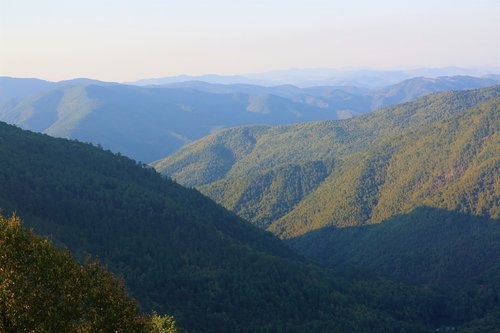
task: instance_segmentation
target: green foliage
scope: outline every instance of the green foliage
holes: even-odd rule
[[[326,227],[288,241],[291,245],[309,256],[335,267],[352,267],[358,270],[364,270],[412,283],[437,284],[449,287],[470,284],[483,284],[487,281],[500,280],[500,265],[495,254],[500,253],[500,223],[496,220],[428,207],[420,207],[407,214],[394,216],[382,223],[353,228]]]
[[[258,229],[217,205],[196,191],[187,189],[159,175],[152,169],[128,159],[89,145],[28,132],[0,123],[0,205],[8,212],[15,211],[38,233],[49,236],[57,243],[66,245],[78,259],[83,260],[89,254],[97,256],[115,273],[122,276],[130,292],[139,302],[143,311],[173,314],[178,325],[190,332],[319,332],[323,331],[346,332],[424,332],[440,320],[426,303],[441,304],[440,295],[433,294],[428,297],[419,289],[382,281],[363,280],[359,282],[344,278],[331,271],[309,264],[292,252],[271,234]],[[405,299],[394,297],[392,303],[379,307],[381,299],[389,299],[401,289],[407,292]],[[406,305],[407,298],[415,301]]]
[[[417,207],[425,205],[495,218],[500,217],[498,202],[498,189],[500,166],[499,134],[500,120],[498,107],[499,101],[493,100],[425,126],[419,127],[408,132],[375,141],[368,150],[346,157],[343,164],[328,177],[315,192],[306,198],[292,211],[269,228],[285,237],[292,237],[327,225],[348,226],[377,223],[394,215],[408,212]]]
[[[136,302],[129,298],[122,283],[105,270],[96,262],[88,262],[82,266],[75,263],[68,251],[57,250],[48,240],[35,236],[32,232],[21,227],[21,221],[16,217],[7,218],[0,215],[0,330],[7,333],[14,332],[149,332],[150,324],[147,318],[139,314]]]
[[[300,253],[341,270],[353,269],[410,283],[425,284],[439,288],[447,300],[442,315],[454,326],[470,321],[463,329],[485,331],[496,323],[494,314],[499,308],[500,272],[498,257],[500,238],[498,219],[500,215],[500,135],[500,85],[491,88],[462,92],[450,92],[429,96],[410,103],[385,109],[351,120],[263,128],[251,127],[225,130],[199,141],[154,165],[182,183],[188,180],[206,194],[238,214],[284,238]],[[190,173],[191,169],[202,167],[197,157],[209,152],[213,142],[229,151],[241,141],[252,148],[247,153],[236,158],[231,166],[214,173],[219,179],[206,181],[202,172]],[[254,142],[235,134],[244,131],[260,131]],[[305,168],[309,165],[323,165],[321,177],[314,177],[318,169]]]
[[[322,332],[424,332],[447,324],[490,325],[493,313],[484,308],[495,303],[495,289],[466,289],[457,293],[439,292],[427,287],[412,287],[370,276],[346,275],[310,264],[290,251],[271,235],[254,227],[218,206],[196,191],[187,189],[128,159],[88,145],[22,131],[0,123],[0,207],[17,212],[37,231],[65,245],[81,260],[89,254],[96,255],[114,272],[122,276],[132,295],[138,299],[143,310],[172,314],[181,327],[191,332]],[[497,175],[498,87],[480,91],[442,94],[348,121],[315,123],[275,128],[255,127],[224,131],[189,148],[203,147],[203,151],[189,162],[186,154],[178,163],[192,166],[196,178],[206,175],[198,158],[213,162],[214,182],[208,181],[206,187],[256,221],[288,237],[304,234],[323,227],[381,221],[395,212],[411,211],[413,206],[426,204],[431,198],[430,206],[445,207],[494,216]],[[430,267],[418,266],[419,252],[399,271],[412,273],[412,265],[420,268],[422,276],[432,279],[453,269],[445,263],[457,257],[451,252],[441,252],[437,249],[435,262],[446,268],[435,272]],[[328,237],[301,239],[300,247],[324,244]],[[381,253],[382,267],[394,257]],[[270,223],[267,219],[297,222],[288,224]],[[437,188],[435,196],[418,196]],[[486,261],[478,269],[471,272],[485,272]]]
[[[325,179],[328,174],[327,166],[322,162],[313,161],[299,165],[288,165],[260,174],[254,174],[248,177],[240,179],[238,183],[234,184],[229,180],[222,180],[201,188],[202,191],[210,193],[212,199],[224,203],[227,208],[237,212],[242,217],[251,221],[259,227],[265,228],[273,221],[283,216],[295,206],[301,199],[314,190]],[[226,186],[224,182],[237,187]]]
[[[374,275],[388,277],[409,283],[439,286],[449,297],[452,316],[474,323],[490,322],[500,310],[500,263],[497,258],[500,251],[500,221],[446,210],[427,207],[421,207],[407,214],[394,216],[382,223],[353,228],[341,228],[331,227],[320,229],[290,240],[291,245],[300,251],[317,260],[340,269],[353,269]]]
[[[483,318],[477,319],[459,328],[458,331],[460,333],[500,333],[500,309],[496,308]]]
[[[349,226],[377,223],[396,214],[404,213],[423,205],[449,209],[496,218],[500,216],[498,200],[500,166],[499,155],[499,86],[479,90],[460,92],[447,92],[422,98],[414,102],[385,109],[354,119],[265,128],[251,127],[225,130],[194,143],[153,166],[182,183],[198,186],[201,191],[238,214],[284,238],[294,237],[325,226]],[[212,149],[215,142],[227,152],[240,145],[249,147],[244,154],[239,154],[231,165],[226,165],[223,170],[212,164],[211,180],[204,177],[205,164],[219,159]],[[304,166],[313,164],[325,166],[320,177],[314,177],[314,171]],[[243,131],[258,133],[254,140],[237,134]],[[283,179],[283,174],[292,175],[289,180]],[[211,158],[198,158],[207,155]]]
[[[474,327],[480,332],[479,324],[492,325],[492,320],[500,310],[500,263],[497,258],[500,251],[500,221],[435,208],[421,207],[407,214],[395,216],[382,223],[352,228],[342,228],[330,227],[313,231],[288,241],[298,251],[325,264],[335,267],[340,270],[356,270],[371,275],[382,276],[412,284],[423,284],[439,287],[449,300],[449,315],[465,322],[472,321],[465,327]]]
[[[262,132],[267,129],[264,127],[254,127],[248,128],[236,128],[230,132],[228,136],[224,135],[227,131],[223,131],[216,135],[211,135],[205,140],[189,145],[190,149],[183,153],[183,157],[178,159],[178,163],[175,162],[170,164],[169,160],[162,160],[152,163],[154,167],[165,171],[165,173],[170,173],[166,170],[175,170],[180,172],[177,176],[185,180],[182,185],[189,186],[199,185],[212,182],[221,178],[229,171],[236,160],[250,153],[256,141]]]
[[[151,322],[153,327],[153,329],[152,333],[180,333],[180,331],[176,324],[174,319],[172,316],[166,315],[162,316],[155,313],[154,313],[151,318]]]

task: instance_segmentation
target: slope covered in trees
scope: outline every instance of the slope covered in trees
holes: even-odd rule
[[[499,193],[500,157],[498,131],[500,126],[499,99],[495,99],[423,127],[374,142],[368,150],[346,158],[342,167],[337,168],[328,179],[323,182],[314,193],[307,197],[292,211],[275,223],[272,227],[274,231],[283,230],[285,235],[299,234],[326,225],[349,226],[370,223],[377,223],[394,215],[408,212],[417,207],[425,205],[500,219]]]
[[[215,204],[194,190],[188,190],[160,176],[153,170],[128,159],[88,145],[24,131],[2,123],[0,129],[0,205],[7,213],[15,211],[39,233],[50,236],[55,242],[66,246],[80,259],[89,254],[97,256],[114,272],[122,275],[131,294],[137,298],[145,311],[153,310],[174,315],[180,326],[191,332],[293,332],[297,331],[378,332],[424,332],[448,320],[458,324],[464,322],[454,314],[454,305],[446,305],[444,296],[427,288],[409,287],[381,279],[345,278],[332,271],[309,264],[292,252],[271,235],[254,227]]]
[[[497,258],[500,251],[500,222],[488,218],[429,207],[420,207],[408,213],[391,217],[381,223],[352,228],[327,227],[290,240],[294,247],[314,258],[334,267],[351,267],[357,270],[373,272],[411,283],[437,284],[448,287],[467,284],[478,284],[500,283],[500,263]]]
[[[499,210],[500,140],[498,132],[500,125],[500,86],[480,90],[437,94],[406,104],[381,110],[356,119],[276,127],[244,127],[222,131],[192,144],[170,157],[155,164],[156,168],[191,186],[197,186],[205,193],[240,215],[286,239],[288,244],[306,256],[341,270],[354,270],[411,283],[432,285],[443,291],[455,306],[456,315],[471,321],[464,332],[493,332],[498,325],[500,276],[498,261],[500,238]],[[484,318],[474,320],[469,313],[484,313]],[[220,165],[209,161],[225,162]]]
[[[500,221],[484,217],[427,207],[420,207],[406,214],[397,215],[377,224],[348,228],[328,227],[312,231],[304,235],[288,240],[289,244],[309,257],[340,270],[354,270],[375,276],[381,276],[413,284],[433,285],[447,293],[456,305],[457,314],[468,321],[471,313],[487,313],[482,320],[473,320],[463,331],[468,332],[495,332],[500,326],[500,275]]]
[[[177,153],[154,164],[158,170],[189,186],[197,186],[203,192],[233,211],[283,237],[294,237],[328,225],[349,226],[379,222],[396,214],[408,212],[418,206],[426,205],[498,218],[500,214],[498,202],[498,156],[499,98],[500,86],[478,90],[436,94],[405,104],[385,109],[354,119],[275,127],[245,127],[221,131],[188,146]]]

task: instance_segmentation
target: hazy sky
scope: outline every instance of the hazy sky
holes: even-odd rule
[[[105,80],[124,81],[182,74],[236,74],[294,67],[304,68],[321,67],[363,67],[382,68],[458,66],[466,67],[489,66],[500,67],[500,0],[303,0],[162,0],[0,0],[0,76],[37,77],[52,80],[58,80],[76,77],[90,77]]]

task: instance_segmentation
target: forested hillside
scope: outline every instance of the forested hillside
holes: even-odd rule
[[[449,321],[459,324],[466,322],[455,315],[455,305],[445,305],[446,296],[424,287],[410,287],[380,279],[362,277],[350,278],[308,263],[290,251],[270,234],[256,228],[215,204],[194,190],[188,190],[160,176],[153,170],[128,159],[89,145],[24,131],[2,123],[0,127],[0,205],[7,214],[15,210],[36,232],[49,236],[57,244],[67,246],[76,257],[81,259],[88,254],[99,257],[113,272],[122,275],[131,294],[139,300],[143,310],[172,314],[181,326],[190,332],[332,332],[423,332]],[[484,312],[471,314],[467,319],[483,317]],[[466,302],[475,302],[467,297]]]
[[[479,90],[460,92],[448,92],[429,96],[410,103],[384,109],[355,119],[275,127],[244,127],[221,131],[188,146],[177,153],[154,164],[156,169],[189,186],[197,186],[200,190],[243,217],[284,237],[294,237],[327,225],[348,226],[379,222],[393,215],[408,212],[418,206],[426,205],[498,218],[500,214],[498,202],[499,149],[498,140],[499,114],[499,86]]]
[[[376,224],[349,228],[327,227],[312,231],[304,235],[287,240],[291,246],[309,257],[340,270],[349,271],[355,270],[373,276],[380,276],[412,284],[422,284],[434,286],[448,295],[453,303],[462,305],[455,307],[456,315],[466,319],[472,313],[487,313],[481,320],[473,320],[462,331],[466,332],[497,332],[500,325],[500,220],[428,207],[419,207],[409,213],[395,216]],[[462,303],[467,298],[475,301]]]
[[[408,212],[423,205],[500,219],[499,191],[500,163],[499,129],[500,125],[500,99],[494,99],[457,114],[401,134],[375,141],[368,150],[349,156],[343,160],[343,165],[337,168],[311,195],[306,198],[289,213],[273,224],[271,229],[283,235],[297,235],[327,225],[348,226],[377,223],[394,215]]]
[[[473,91],[441,93],[422,98],[414,102],[383,109],[355,119],[275,127],[243,127],[222,131],[192,144],[153,166],[189,186],[196,186],[203,192],[252,222],[277,234],[301,254],[343,271],[355,270],[373,276],[387,277],[408,283],[432,285],[442,290],[457,304],[469,297],[475,300],[455,310],[465,318],[469,310],[488,313],[483,319],[472,321],[465,332],[494,332],[498,326],[500,275],[499,257],[500,231],[500,136],[500,86]]]
[[[348,268],[375,273],[411,283],[437,284],[449,288],[467,285],[481,285],[495,288],[500,287],[500,263],[499,259],[500,247],[500,224],[498,220],[440,209],[427,207],[420,207],[406,214],[396,215],[380,223],[352,228],[326,227],[289,240],[294,247],[306,254],[331,266]]]

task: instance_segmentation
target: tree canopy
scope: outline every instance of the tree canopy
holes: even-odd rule
[[[95,261],[89,261],[82,265],[75,263],[69,251],[57,249],[49,240],[35,235],[29,230],[22,227],[20,219],[16,216],[6,217],[0,215],[0,329],[6,333],[25,332],[151,332],[150,320],[139,312],[136,301],[129,297],[122,282]]]

